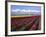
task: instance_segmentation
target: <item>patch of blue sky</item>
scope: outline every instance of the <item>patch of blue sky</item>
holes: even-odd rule
[[[21,14],[21,12],[17,13],[15,13],[17,12],[12,10],[15,10],[19,9],[22,10],[30,10],[35,14],[40,14],[41,12],[41,6],[28,6],[16,5],[11,5],[11,11],[13,15],[16,14]],[[23,11],[22,15],[24,13]],[[37,12],[39,13],[36,13]]]
[[[14,8],[14,10],[17,9],[26,9],[27,10],[28,9],[33,10],[37,10],[41,11],[41,7],[39,6],[28,6],[16,5],[11,5],[11,9],[13,10]]]

